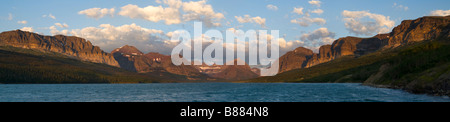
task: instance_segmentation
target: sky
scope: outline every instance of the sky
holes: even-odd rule
[[[388,33],[403,20],[414,19],[424,16],[443,16],[450,15],[450,0],[444,0],[321,0],[191,0],[110,0],[7,0],[0,5],[0,31],[7,31],[19,29],[46,35],[54,35],[58,34],[83,37],[107,52],[126,44],[134,46],[144,52],[157,52],[170,55],[171,50],[176,44],[169,41],[171,36],[179,29],[183,29],[193,32],[193,22],[203,22],[203,32],[210,29],[216,29],[220,31],[240,29],[244,31],[251,30],[280,30],[280,45],[281,55],[300,46],[309,48],[316,52],[321,45],[330,44],[336,39],[347,36],[370,37],[380,33]]]

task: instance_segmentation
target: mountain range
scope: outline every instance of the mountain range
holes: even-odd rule
[[[135,73],[156,75],[160,74],[158,79],[168,79],[165,78],[167,74],[174,75],[183,77],[173,80],[176,81],[194,81],[198,82],[205,81],[221,81],[242,80],[254,78],[258,77],[259,75],[247,65],[243,65],[219,66],[215,65],[209,66],[204,64],[199,66],[191,65],[183,65],[177,66],[172,63],[170,56],[152,52],[145,54],[133,46],[126,45],[119,48],[115,49],[110,53],[105,52],[97,46],[93,46],[91,42],[79,37],[59,35],[51,36],[45,36],[30,32],[17,30],[13,31],[9,31],[0,33],[0,45],[4,49],[21,48],[12,50],[26,49],[36,51],[43,53],[57,53],[72,59],[89,62],[103,64],[127,70]],[[201,70],[203,69],[210,69],[207,71]]]
[[[315,53],[307,48],[299,47],[279,57],[279,75],[267,77],[259,77],[259,70],[246,65],[232,65],[228,66],[210,65],[173,65],[170,56],[152,52],[145,54],[133,46],[125,45],[109,53],[102,50],[85,39],[79,37],[59,35],[49,36],[18,30],[4,32],[0,33],[0,48],[1,62],[0,71],[1,83],[78,83],[100,82],[105,83],[116,83],[129,82],[133,83],[146,82],[197,82],[228,81],[251,82],[356,82],[374,86],[405,89],[412,92],[445,95],[449,95],[450,88],[449,81],[450,68],[448,62],[448,44],[450,36],[450,16],[443,17],[427,16],[412,20],[404,20],[389,33],[376,35],[370,38],[348,37],[339,38],[330,45],[324,45],[319,48],[319,52]],[[427,79],[425,81],[416,79]],[[241,61],[237,59],[233,62]]]
[[[450,95],[450,16],[441,17],[433,16],[427,16],[412,20],[405,20],[389,33],[381,34],[368,38],[346,37],[335,40],[331,45],[325,45],[321,46],[317,54],[306,48],[300,47],[281,56],[279,60],[279,72],[276,76],[264,77],[240,81],[241,82],[334,82],[352,82],[379,87],[384,87],[402,89],[415,93],[425,93],[437,95]]]
[[[385,34],[379,34],[373,37],[368,38],[348,37],[340,38],[336,40],[330,45],[324,45],[319,48],[319,53],[315,54],[312,50],[302,47],[300,47],[281,56],[279,60],[280,62],[279,72],[283,72],[299,68],[307,68],[336,59],[343,56],[353,55],[357,57],[377,51],[381,50],[390,49],[426,40],[430,40],[435,39],[440,36],[444,36],[444,37],[449,35],[449,30],[448,25],[450,16],[444,17],[433,17],[425,17],[419,18],[415,20],[405,20],[398,26],[393,29],[392,32]]]

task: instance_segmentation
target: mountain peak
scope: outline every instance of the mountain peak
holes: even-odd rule
[[[133,55],[143,55],[143,53],[135,47],[133,46],[127,45],[125,45],[121,47],[116,49],[111,52],[113,54],[117,52],[124,54]]]
[[[290,52],[293,52],[295,54],[310,55],[314,54],[313,53],[313,51],[307,48],[303,47],[299,47],[294,50]]]
[[[305,66],[306,66],[306,62],[310,56],[314,55],[313,51],[307,48],[303,47],[299,47],[292,51],[290,51],[288,52],[279,58],[279,71],[280,73],[294,69],[301,68]]]
[[[234,65],[229,65],[217,66],[221,68],[220,69],[217,73],[211,74],[209,75],[215,78],[218,78],[230,80],[243,80],[248,79],[255,78],[259,76],[257,73],[253,72],[249,65],[242,60],[238,59],[234,59],[234,60],[228,62],[234,62]],[[243,65],[238,65],[238,62],[242,62],[245,64]],[[216,66],[211,66],[214,67],[218,67]]]

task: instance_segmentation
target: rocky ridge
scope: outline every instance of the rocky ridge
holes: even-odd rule
[[[279,73],[285,72],[293,69],[304,68],[312,67],[312,66],[327,62],[343,56],[353,56],[357,57],[363,55],[382,49],[388,49],[397,47],[408,44],[425,40],[430,40],[441,37],[449,37],[450,29],[449,31],[450,16],[443,17],[431,16],[427,16],[413,20],[405,20],[399,25],[392,30],[392,32],[384,34],[379,34],[373,37],[368,38],[348,37],[340,38],[336,40],[330,45],[324,45],[319,48],[319,53],[314,53],[309,49],[301,47],[287,53],[280,57],[279,61],[280,61]]]
[[[114,59],[112,55],[103,51],[97,46],[93,46],[91,42],[79,37],[58,35],[52,36],[45,36],[34,33],[18,30],[13,31],[9,31],[0,33],[0,45],[5,46],[9,46],[30,49],[34,49],[43,51],[47,51],[59,53],[75,58],[86,61],[97,63],[102,63],[117,67],[119,66],[118,62]]]

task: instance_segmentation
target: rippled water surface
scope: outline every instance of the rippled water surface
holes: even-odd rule
[[[437,102],[441,101],[448,102],[450,101],[449,97],[438,97],[434,96],[413,94],[399,90],[381,88],[377,88],[350,83],[289,83],[157,83],[153,84],[0,84],[0,102],[96,102],[139,102],[143,101],[154,102]]]

